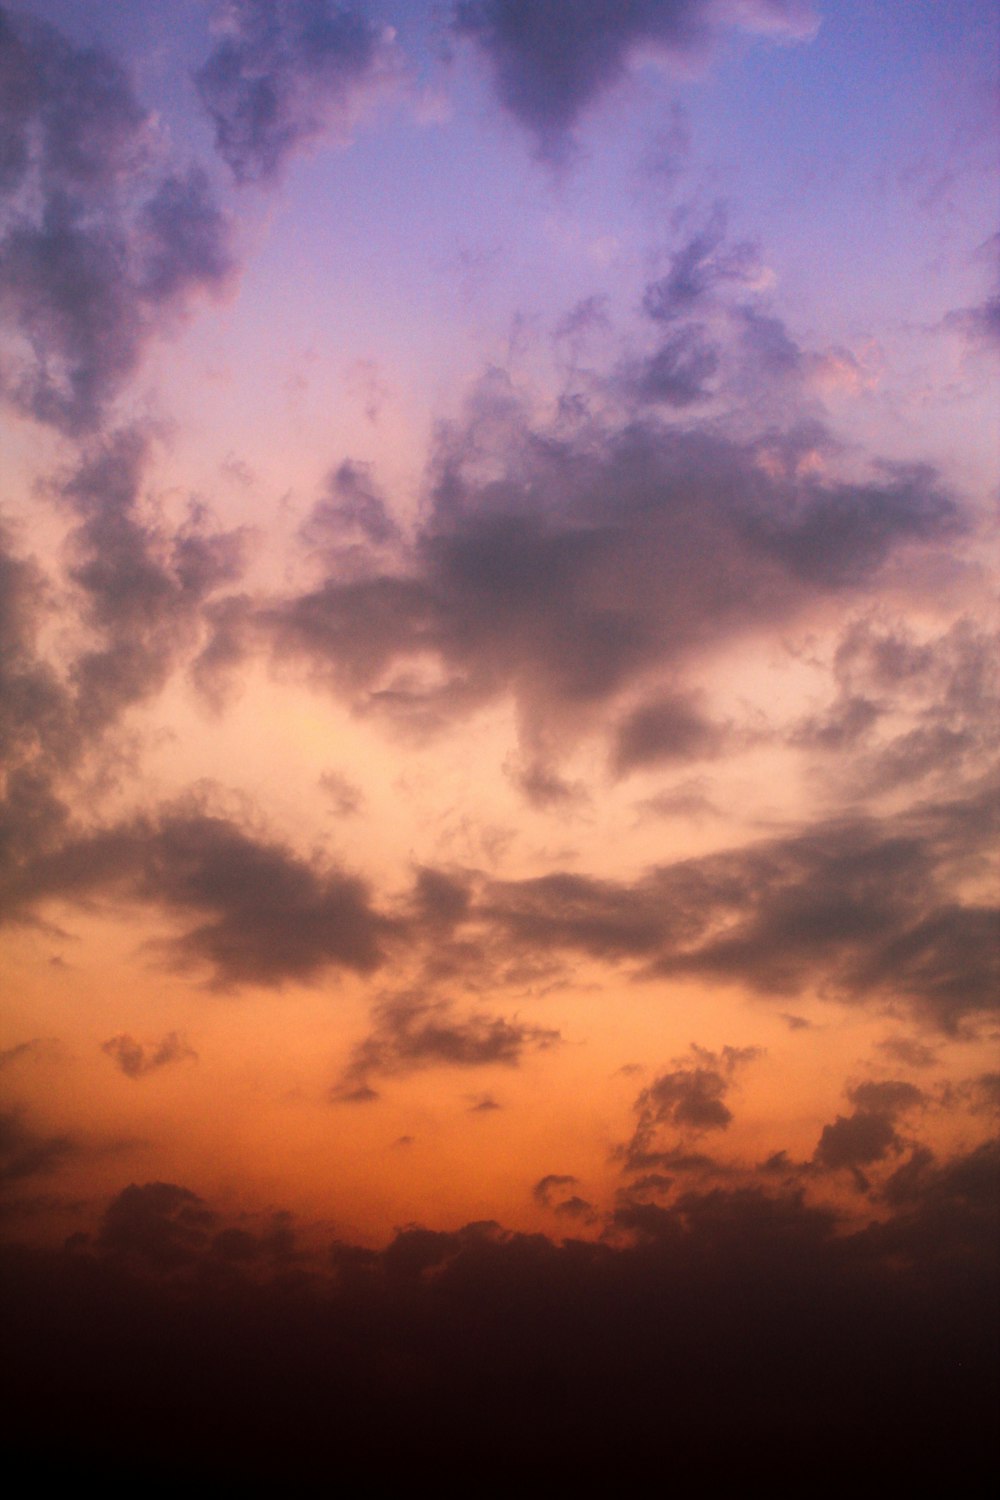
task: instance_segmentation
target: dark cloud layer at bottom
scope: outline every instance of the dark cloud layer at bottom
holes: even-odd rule
[[[112,1204],[97,1240],[64,1252],[8,1251],[2,1281],[9,1299],[5,1408],[22,1456],[54,1477],[178,1477],[256,1485],[424,1478],[435,1485],[514,1483],[532,1493],[587,1471],[617,1482],[661,1476],[671,1484],[739,1477],[797,1490],[820,1476],[902,1487],[918,1474],[951,1483],[978,1473],[992,1454],[997,1368],[996,1147],[989,1144],[951,1163],[928,1166],[888,1219],[845,1236],[830,1213],[793,1194],[770,1195],[752,1187],[684,1195],[671,1209],[637,1203],[618,1215],[630,1244],[563,1242],[480,1223],[450,1233],[407,1227],[381,1252],[336,1243],[322,1268],[298,1253],[286,1215],[262,1235],[226,1227],[192,1192],[164,1183],[128,1187]]]

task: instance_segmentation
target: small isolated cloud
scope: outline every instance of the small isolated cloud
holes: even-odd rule
[[[472,1113],[486,1113],[498,1111],[504,1107],[490,1094],[469,1096],[468,1110]]]
[[[561,1039],[559,1031],[480,1012],[462,1014],[449,1000],[432,1000],[418,993],[408,992],[383,1000],[375,1009],[373,1030],[356,1047],[342,1079],[330,1095],[336,1101],[369,1096],[369,1076],[402,1074],[437,1066],[472,1068],[498,1065],[517,1066],[528,1049],[554,1047]]]
[[[199,97],[214,126],[216,147],[239,183],[264,182],[277,178],[295,152],[327,136],[344,143],[361,115],[400,72],[392,32],[368,20],[360,10],[323,0],[228,0],[221,10],[216,47],[194,77]]]
[[[101,1050],[112,1060],[125,1076],[134,1079],[144,1077],[172,1063],[187,1060],[196,1060],[198,1055],[177,1032],[169,1032],[158,1044],[144,1045],[127,1033],[119,1034],[102,1043]]]
[[[554,1193],[577,1185],[578,1180],[575,1176],[564,1174],[547,1174],[536,1182],[532,1190],[532,1195],[536,1203],[544,1207],[552,1207]]]

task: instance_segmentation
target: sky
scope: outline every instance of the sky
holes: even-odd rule
[[[440,0],[32,1],[0,11],[0,1180],[13,1335],[8,1404],[23,1455],[70,1474],[308,1475],[332,1441],[346,1476],[376,1453],[446,1484],[492,1465],[569,1481],[575,1464],[645,1479],[670,1456],[677,1479],[845,1461],[848,1448],[891,1476],[982,1454],[995,1382],[998,1031],[996,833],[1000,17],[988,0]]]

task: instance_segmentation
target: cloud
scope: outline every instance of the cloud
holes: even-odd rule
[[[170,1032],[157,1044],[148,1048],[126,1033],[118,1034],[101,1044],[101,1050],[110,1057],[126,1076],[133,1079],[144,1077],[173,1062],[197,1059],[197,1054],[177,1032]]]
[[[737,287],[753,288],[759,284],[763,275],[760,251],[755,242],[743,241],[732,244],[727,242],[726,210],[722,204],[715,204],[703,228],[697,231],[671,253],[667,274],[647,284],[643,298],[643,310],[653,322],[667,324],[698,311],[714,295],[716,288]]]
[[[411,546],[389,565],[376,549],[366,572],[358,561],[359,536],[352,517],[343,534],[351,556],[346,574],[336,565],[318,586],[257,608],[252,629],[285,662],[301,662],[317,681],[347,698],[356,710],[426,734],[439,731],[488,701],[507,695],[518,705],[525,761],[548,774],[557,755],[649,679],[751,633],[815,614],[827,599],[866,599],[890,561],[903,573],[910,548],[951,546],[964,529],[963,516],[929,469],[874,466],[868,479],[839,481],[826,474],[786,472],[766,463],[760,447],[707,430],[684,430],[630,413],[627,420],[538,424],[499,375],[476,391],[463,421],[441,432],[431,470],[429,508]]]
[[[55,1172],[79,1152],[77,1141],[66,1135],[44,1135],[26,1124],[20,1112],[8,1111],[0,1115],[0,1184],[10,1184]]]
[[[0,10],[0,72],[16,80],[7,97],[5,152],[0,167],[0,307],[8,329],[0,351],[0,395],[16,409],[75,437],[96,430],[113,398],[138,367],[148,340],[169,328],[200,293],[218,293],[228,285],[233,271],[228,225],[200,168],[180,169],[159,160],[147,112],[137,103],[127,72],[105,52],[76,46],[49,25]]]
[[[536,1203],[543,1207],[553,1207],[553,1191],[578,1185],[578,1179],[572,1175],[558,1174],[548,1174],[535,1183],[532,1189],[532,1195]]]
[[[294,153],[328,135],[343,142],[376,96],[398,72],[391,31],[369,21],[359,10],[321,0],[226,0],[219,25],[220,41],[194,77],[199,96],[214,126],[216,147],[239,183],[265,182],[278,177]]]
[[[710,1131],[726,1129],[734,1117],[725,1100],[732,1086],[735,1072],[762,1056],[760,1048],[735,1048],[727,1046],[718,1054],[699,1047],[692,1047],[693,1060],[680,1060],[674,1069],[661,1075],[638,1095],[634,1105],[637,1120],[632,1138],[620,1153],[627,1170],[647,1172],[651,1168],[683,1169],[685,1165],[698,1167],[709,1164],[701,1158],[685,1163],[689,1148],[685,1143],[688,1138]],[[678,1134],[671,1140],[671,1131]]]
[[[79,522],[68,537],[70,579],[78,591],[81,618],[98,640],[96,646],[77,655],[70,672],[76,717],[85,736],[90,737],[115,720],[124,707],[161,689],[184,650],[198,642],[203,604],[212,593],[240,577],[245,533],[211,531],[204,507],[193,505],[186,521],[172,529],[144,504],[143,477],[149,458],[149,441],[143,432],[129,428],[89,446],[79,466],[64,476],[57,492]]]
[[[0,1051],[0,1069],[4,1069],[22,1059],[29,1058],[37,1060],[55,1059],[59,1057],[61,1049],[57,1040],[53,1038],[33,1038]]]
[[[12,915],[47,901],[93,899],[101,895],[145,904],[186,918],[189,924],[181,933],[156,945],[156,950],[171,967],[206,969],[217,987],[310,980],[332,965],[369,973],[382,962],[382,944],[395,928],[373,909],[364,883],[333,868],[308,863],[280,844],[252,834],[228,817],[213,814],[205,804],[189,798],[152,817],[142,817],[70,838],[55,849],[27,860],[6,877],[6,907]]]
[[[851,1169],[860,1192],[869,1190],[870,1183],[862,1170],[902,1152],[904,1143],[896,1128],[898,1118],[923,1104],[926,1096],[914,1084],[899,1080],[866,1081],[848,1089],[847,1094],[855,1108],[851,1115],[837,1117],[833,1123],[824,1126],[814,1153],[814,1162],[824,1170]]]
[[[499,1065],[518,1066],[526,1049],[552,1047],[561,1040],[558,1030],[480,1013],[461,1015],[450,1001],[429,999],[418,993],[409,992],[383,999],[374,1009],[372,1031],[354,1048],[350,1062],[331,1096],[337,1102],[375,1096],[368,1083],[370,1075],[395,1075],[438,1066],[472,1068]]]
[[[702,56],[720,31],[731,25],[793,37],[808,36],[816,26],[811,6],[794,0],[752,0],[739,4],[714,4],[704,0],[640,0],[636,3],[610,4],[603,0],[581,0],[570,19],[558,0],[459,0],[453,11],[453,30],[479,47],[491,66],[496,91],[503,106],[533,135],[539,154],[554,160],[566,155],[573,128],[589,108],[624,78],[634,62],[650,57],[670,63]]]
[[[621,774],[650,765],[680,761],[685,762],[717,753],[724,739],[724,732],[704,717],[691,699],[674,695],[659,698],[642,704],[631,712],[618,726],[614,756],[615,770]]]
[[[630,884],[559,871],[530,880],[486,882],[474,910],[522,952],[579,952],[607,961],[633,961],[642,976],[701,977],[781,998],[811,990],[844,1003],[908,1002],[915,1014],[946,1032],[956,1032],[964,1020],[993,1013],[997,994],[996,911],[989,905],[951,894],[954,879],[979,871],[995,833],[995,797],[988,785],[954,801],[926,805],[892,819],[843,818],[784,836],[652,869]]]
[[[609,1472],[641,1482],[669,1445],[673,1473],[693,1488],[708,1475],[737,1485],[751,1473],[792,1490],[820,1444],[828,1471],[847,1484],[863,1451],[867,1473],[884,1485],[953,1473],[956,1451],[973,1467],[990,1462],[996,1389],[995,1339],[989,1313],[997,1291],[997,1143],[992,1141],[940,1161],[926,1152],[905,1162],[876,1222],[851,1227],[795,1190],[759,1184],[685,1192],[673,1203],[628,1203],[617,1210],[614,1241],[512,1233],[489,1221],[446,1231],[407,1225],[381,1250],[337,1242],[325,1257],[301,1258],[286,1215],[252,1225],[220,1215],[194,1191],[166,1181],[131,1185],[112,1199],[96,1237],[64,1252],[6,1247],[3,1260],[10,1417],[24,1444],[65,1444],[77,1468],[124,1476],[155,1459],[162,1473],[163,1412],[169,1413],[176,1472],[225,1473],[238,1482],[289,1481],[309,1489],[328,1471],[332,1443],[345,1472],[366,1475],[387,1428],[394,1434],[385,1472],[402,1483],[417,1465],[459,1482],[486,1464],[509,1485],[529,1471],[554,1487],[569,1474]],[[825,1451],[830,1432],[852,1438],[840,1464]],[[111,1434],[94,1417],[110,1410],[116,1418]]]
[[[196,1194],[175,1184],[155,1182],[142,1185],[131,1185],[118,1194],[105,1212],[98,1243],[105,1253],[162,1272],[193,1262],[209,1243],[209,1233],[217,1218]]]

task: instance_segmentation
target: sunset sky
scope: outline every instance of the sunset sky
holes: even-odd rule
[[[451,1392],[472,1456],[504,1422],[511,1454],[542,1442],[523,1416],[534,1395],[583,1382],[574,1420],[557,1410],[547,1456],[584,1441],[588,1361],[665,1317],[683,1346],[719,1350],[691,1377],[685,1431],[716,1431],[709,1365],[735,1388],[751,1335],[741,1342],[721,1309],[736,1282],[749,1286],[744,1316],[778,1331],[760,1391],[723,1429],[766,1452],[783,1421],[798,1442],[841,1422],[867,1434],[864,1395],[906,1365],[912,1384],[890,1399],[887,1434],[931,1406],[922,1373],[964,1380],[947,1423],[974,1412],[990,1358],[978,1334],[995,1308],[997,1101],[998,14],[992,0],[34,0],[0,10],[0,1151],[4,1235],[31,1350],[18,1411],[29,1441],[77,1444],[99,1419],[78,1399],[99,1316],[60,1375],[57,1313],[39,1334],[38,1307],[106,1306],[109,1327],[139,1287],[156,1352],[165,1309],[199,1299],[207,1340],[242,1306],[247,1349],[293,1282],[303,1308],[323,1306],[337,1355],[316,1336],[290,1387],[332,1360],[342,1414],[401,1399],[408,1388]],[[832,1377],[788,1416],[792,1376],[783,1331],[821,1304],[829,1346],[887,1307],[877,1363],[849,1399]],[[566,1329],[563,1354],[508,1352],[503,1398],[469,1423],[454,1350],[537,1307]],[[682,1380],[661,1346],[638,1354],[635,1430],[652,1442],[658,1400]],[[274,1454],[325,1422],[306,1398],[272,1418]],[[211,1454],[219,1473],[235,1464],[225,1419],[174,1455]],[[414,1417],[405,1450],[434,1465],[446,1438]],[[430,1297],[450,1330],[429,1353],[417,1334]],[[129,1407],[133,1454],[156,1445],[153,1419]],[[186,1355],[165,1358],[165,1410],[179,1395]],[[128,1384],[105,1348],[107,1398]],[[366,1345],[363,1373],[349,1375],[352,1339]]]

